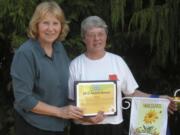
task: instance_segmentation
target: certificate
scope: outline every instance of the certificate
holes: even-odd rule
[[[84,114],[84,116],[92,116],[96,115],[99,111],[103,111],[105,115],[116,115],[117,111],[117,86],[116,81],[77,81],[79,82],[75,82],[75,90],[76,102],[76,106],[82,109]]]

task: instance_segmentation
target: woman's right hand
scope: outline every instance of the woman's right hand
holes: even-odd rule
[[[83,111],[79,108],[75,106],[71,105],[70,105],[63,107],[59,108],[59,112],[58,117],[60,117],[66,119],[79,119],[83,118]]]
[[[100,113],[99,111],[97,115],[93,117],[89,117],[89,122],[92,124],[97,124],[102,121],[104,120],[105,116],[104,117],[104,112],[100,111]]]
[[[96,116],[89,117],[85,117],[77,120],[82,123],[93,124],[97,124],[102,121],[103,121],[105,117],[104,112],[101,111],[100,110]]]

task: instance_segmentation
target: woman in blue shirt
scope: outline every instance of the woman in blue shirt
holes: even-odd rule
[[[50,1],[52,2],[43,2],[38,5],[33,15],[29,24],[28,34],[29,38],[26,42],[22,44],[20,48],[16,52],[12,64],[11,70],[11,74],[13,82],[13,86],[15,99],[14,107],[16,111],[16,123],[15,121],[16,133],[18,135],[64,135],[64,129],[67,124],[67,119],[77,119],[82,118],[82,111],[78,108],[74,106],[70,105],[68,106],[67,92],[68,86],[68,73],[69,60],[67,55],[61,42],[60,41],[64,40],[69,30],[64,14],[62,10],[57,3]]]

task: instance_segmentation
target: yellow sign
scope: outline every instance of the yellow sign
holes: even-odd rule
[[[75,86],[76,100],[76,105],[82,109],[84,114],[84,116],[91,116],[96,115],[99,111],[103,111],[105,115],[115,115],[117,111],[116,106],[116,92],[117,94],[116,82],[114,81],[80,81],[82,82],[77,82]]]

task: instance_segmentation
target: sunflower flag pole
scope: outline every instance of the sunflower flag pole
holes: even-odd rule
[[[132,100],[132,97],[124,97],[123,96],[122,101],[125,101],[123,102],[128,106],[123,106],[124,104],[122,106],[121,108],[125,110],[130,108],[131,106],[130,100]]]
[[[131,111],[130,120],[129,135],[166,135],[167,126],[168,116],[168,110],[169,100],[160,98],[152,98],[138,97],[134,97],[132,98],[131,99]]]
[[[174,101],[179,102],[180,102],[180,97],[176,95],[178,95],[179,92],[180,94],[180,89],[176,89],[178,90],[175,90],[174,95]]]

